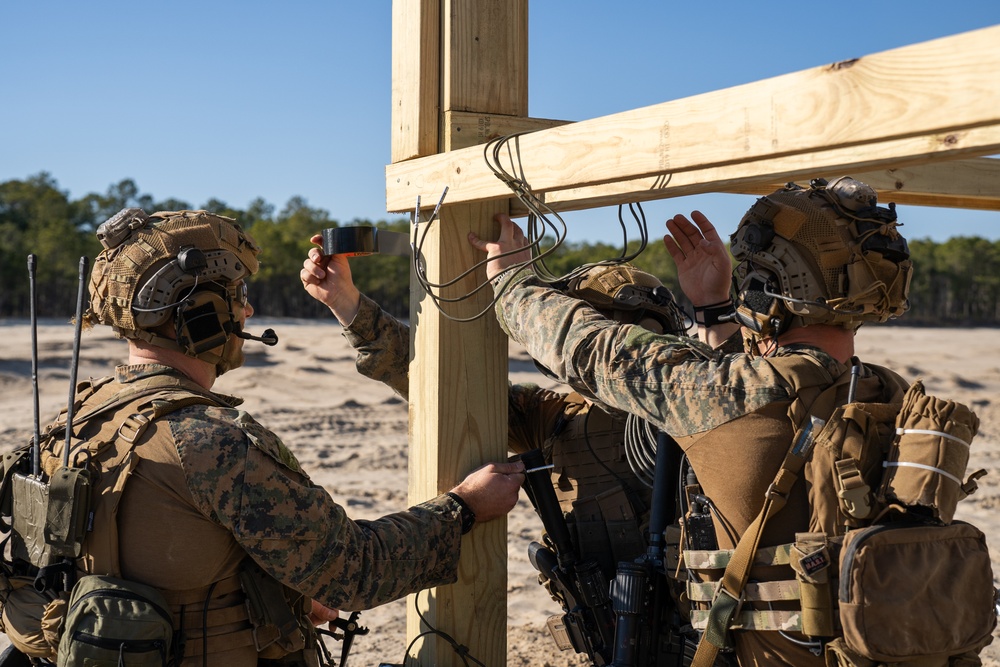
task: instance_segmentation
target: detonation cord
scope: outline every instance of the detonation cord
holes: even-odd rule
[[[540,280],[560,290],[570,281],[596,266],[611,266],[631,262],[643,252],[648,242],[648,229],[645,215],[640,203],[628,203],[628,209],[639,234],[639,244],[633,252],[628,252],[629,228],[624,219],[624,204],[618,206],[618,221],[622,232],[623,246],[618,256],[596,262],[584,264],[563,275],[556,275],[545,262],[563,245],[567,235],[567,227],[563,218],[533,191],[525,175],[520,149],[520,136],[526,133],[517,133],[492,139],[484,145],[484,160],[495,176],[506,184],[528,211],[526,228],[527,246],[532,258],[507,268],[511,275],[529,266]],[[415,228],[413,251],[414,277],[444,317],[457,323],[477,320],[493,310],[498,300],[509,287],[511,281],[506,281],[494,295],[489,304],[476,314],[468,317],[459,317],[448,313],[442,305],[467,300],[491,284],[483,281],[464,294],[452,297],[442,296],[441,290],[451,287],[464,280],[492,259],[522,253],[523,248],[507,252],[490,259],[483,259],[453,278],[440,282],[432,282],[428,277],[422,251],[429,229],[434,222],[447,191],[447,187],[427,222],[420,221],[420,198],[410,219]]]
[[[406,664],[406,658],[410,655],[410,651],[417,641],[422,638],[429,635],[436,635],[448,642],[457,655],[461,658],[464,665],[476,664],[480,667],[486,667],[486,665],[471,655],[467,646],[461,644],[445,632],[436,629],[431,625],[420,611],[418,603],[418,597],[419,593],[414,595],[414,608],[421,622],[429,628],[428,630],[417,634],[407,646],[402,664]]]

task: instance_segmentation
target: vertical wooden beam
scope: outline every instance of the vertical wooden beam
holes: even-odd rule
[[[459,110],[484,114],[527,115],[527,0],[438,0],[393,0],[393,162],[427,153],[431,133],[436,137],[435,150],[449,150],[450,142],[439,134],[445,112]],[[410,498],[417,502],[446,490],[479,464],[506,459],[507,343],[491,312],[472,322],[456,322],[440,312],[419,286],[411,287],[412,360],[410,370]],[[477,526],[463,541],[458,583],[416,596],[421,616],[436,629],[449,634],[469,649],[470,655],[487,665],[506,665],[506,520]],[[492,214],[506,210],[506,201],[448,206],[447,199],[437,222],[430,226],[419,256],[431,283],[452,279],[483,257],[466,242],[469,230],[489,239],[498,234]],[[465,664],[448,643],[431,634],[416,641],[407,657],[407,665],[457,666]],[[441,306],[452,317],[467,317],[488,308],[493,292],[487,287],[470,299]],[[438,111],[431,131],[428,96],[432,95],[428,48],[439,41],[440,86],[433,94]],[[459,283],[436,293],[449,298],[469,293],[486,278],[482,269]],[[414,610],[413,600],[408,603],[407,644],[429,629]],[[415,42],[421,44],[421,63],[408,62],[407,52]],[[440,40],[432,35],[430,15],[440,16]],[[420,202],[426,213],[437,201]],[[418,132],[418,137],[406,136],[410,130]]]
[[[393,163],[436,153],[440,150],[438,136],[440,109],[440,0],[392,0],[392,101],[391,124],[391,159]]]

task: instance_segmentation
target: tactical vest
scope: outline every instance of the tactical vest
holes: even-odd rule
[[[170,438],[156,438],[150,427],[161,417],[190,405],[224,405],[219,397],[180,377],[169,375],[156,375],[129,383],[124,390],[107,378],[81,385],[77,395],[74,420],[76,436],[71,443],[70,468],[91,470],[89,514],[77,564],[83,574],[103,574],[121,578],[118,514],[123,491],[140,461],[134,450],[141,444],[173,448]],[[174,653],[177,664],[201,665],[206,654],[209,664],[256,664],[259,658],[279,659],[288,664],[316,665],[312,643],[315,639],[306,616],[308,601],[288,590],[245,557],[238,573],[200,588],[157,589],[169,605],[176,633]],[[66,415],[64,411],[43,437],[42,468],[52,481],[50,496],[59,494],[55,488],[62,467]],[[45,617],[59,617],[64,611],[65,592],[46,608]],[[35,655],[43,655],[40,638],[32,643]],[[15,540],[14,556],[24,556]],[[5,607],[3,620],[8,623],[8,611]]]
[[[693,626],[705,630],[693,665],[710,665],[721,648],[734,648],[732,632],[744,639],[735,646],[743,659],[771,653],[794,665],[810,662],[845,667],[871,667],[882,664],[956,665],[988,644],[996,620],[992,613],[992,575],[984,536],[971,525],[951,522],[955,501],[974,490],[976,474],[963,483],[969,445],[979,422],[965,406],[925,396],[918,382],[904,393],[906,383],[891,371],[870,366],[881,387],[876,396],[867,391],[860,401],[844,404],[851,373],[834,378],[821,365],[803,354],[765,359],[792,386],[794,399],[770,409],[788,408],[787,451],[771,448],[781,462],[774,477],[760,477],[757,516],[738,519],[739,528],[723,527],[739,536],[732,549],[684,552]],[[922,452],[926,462],[915,461],[907,437],[934,439],[935,452]],[[951,455],[951,462],[930,464],[926,461],[944,461],[942,444],[964,448],[964,457]],[[899,590],[913,590],[913,599],[893,610],[887,600],[899,600]],[[739,447],[738,426],[752,415],[732,422],[733,447]],[[946,490],[926,493],[942,477],[950,478]],[[906,624],[898,622],[900,612],[910,616]],[[957,602],[951,586],[963,591]],[[918,483],[905,478],[922,474]],[[748,445],[768,441],[750,438]]]
[[[581,561],[596,561],[609,580],[613,578],[619,561],[632,561],[645,550],[645,531],[647,526],[650,491],[637,481],[626,460],[624,450],[625,422],[595,406],[586,404],[582,396],[574,393],[566,396],[567,409],[544,444],[553,464],[552,479],[557,498],[569,524],[571,533]]]

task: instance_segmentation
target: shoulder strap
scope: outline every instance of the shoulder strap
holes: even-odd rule
[[[75,427],[105,413],[142,398],[151,397],[150,401],[154,401],[162,395],[161,401],[168,401],[179,394],[190,397],[194,399],[166,410],[171,411],[196,403],[223,406],[227,405],[223,399],[211,392],[197,387],[191,383],[167,376],[155,376],[145,380],[134,383],[122,391],[118,392],[92,408],[75,416],[72,425]],[[57,438],[65,433],[66,423],[59,423],[50,428],[45,434],[45,438]],[[95,389],[106,384],[113,378],[105,378],[91,388]],[[95,395],[96,391],[91,391],[85,398]],[[167,406],[161,406],[161,410]]]

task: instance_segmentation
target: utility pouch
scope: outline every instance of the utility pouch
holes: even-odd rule
[[[299,616],[287,597],[285,587],[249,559],[244,564],[239,574],[241,585],[245,594],[248,613],[253,632],[255,646],[262,658],[275,658],[303,649],[306,643],[306,638],[300,627]]]
[[[993,580],[990,558],[983,533],[970,524],[959,522],[946,526],[896,522],[847,532],[840,558],[839,611],[846,651],[876,662],[916,662],[959,655],[980,649],[991,641],[996,622]]]
[[[166,667],[170,659],[173,640],[173,623],[169,608],[161,593],[155,588],[107,576],[89,575],[79,579],[71,594],[58,650],[58,665],[85,665],[89,667]]]
[[[925,395],[923,384],[917,380],[911,385],[904,398],[903,406],[896,420],[896,437],[885,465],[886,469],[882,493],[887,501],[901,504],[914,509],[946,524],[952,521],[957,503],[976,489],[976,480],[986,471],[973,472],[968,481],[963,482],[969,458],[971,441],[978,431],[979,419],[966,405]]]
[[[75,468],[59,467],[50,478],[44,534],[52,555],[58,557],[77,558],[81,553],[89,511],[90,497],[90,474],[83,468]]]
[[[802,632],[811,637],[833,637],[835,633],[831,587],[831,572],[832,558],[825,535],[821,533],[796,533],[796,540],[791,549],[789,560],[798,580],[802,618]]]
[[[50,488],[48,484],[33,476],[17,473],[13,473],[11,480],[11,489],[13,496],[11,522],[12,527],[11,544],[11,559],[25,561],[38,568],[46,567],[54,560],[45,538],[47,512]]]
[[[875,516],[881,508],[877,504],[876,494],[882,471],[879,465],[884,456],[879,424],[886,423],[886,433],[898,406],[872,403],[852,403],[835,409],[816,436],[810,459],[805,466],[805,476],[808,482],[810,508],[811,506],[809,532],[821,532],[831,536],[843,534],[845,525],[856,527]]]

